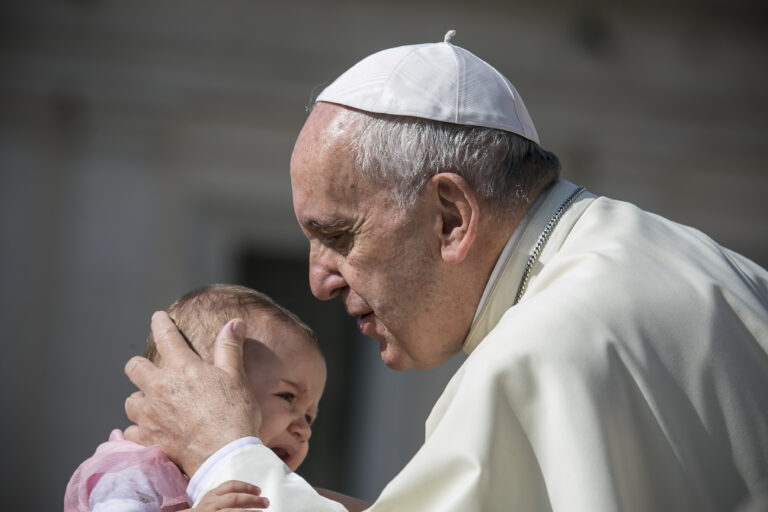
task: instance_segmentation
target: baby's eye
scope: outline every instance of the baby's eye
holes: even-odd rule
[[[309,415],[305,415],[305,421],[306,421],[308,425],[312,425],[314,420],[314,418],[313,417]]]
[[[275,395],[287,401],[290,405],[292,403],[295,398],[294,394],[289,392],[286,392],[282,393],[278,393]]]

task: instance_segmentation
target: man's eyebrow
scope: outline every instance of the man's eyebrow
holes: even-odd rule
[[[326,231],[330,231],[348,227],[348,224],[346,220],[339,218],[331,220],[325,220],[314,218],[312,218],[307,221],[307,226],[314,230],[323,232]]]

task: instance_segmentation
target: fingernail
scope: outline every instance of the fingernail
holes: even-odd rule
[[[233,334],[238,337],[244,337],[245,335],[245,330],[244,321],[243,323],[240,319],[236,320],[232,323],[231,328]]]

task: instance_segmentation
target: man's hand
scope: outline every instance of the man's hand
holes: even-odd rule
[[[214,366],[205,362],[191,350],[167,313],[159,311],[152,316],[152,330],[158,351],[162,359],[162,368],[142,357],[134,357],[126,363],[125,374],[140,389],[126,400],[125,408],[128,418],[136,424],[125,431],[126,438],[144,445],[159,444],[168,457],[179,465],[190,478],[208,457],[228,443],[242,437],[257,436],[261,421],[258,405],[251,397],[243,367],[243,345],[245,337],[245,325],[242,320],[233,320],[226,324],[217,337],[214,348]]]

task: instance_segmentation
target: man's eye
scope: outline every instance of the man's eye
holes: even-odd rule
[[[347,239],[347,233],[337,233],[339,234],[328,235],[324,236],[323,241],[325,245],[337,249],[341,249],[346,245]]]
[[[276,397],[277,396],[287,401],[289,404],[293,402],[295,395],[292,393],[286,392],[284,393],[277,393]]]

